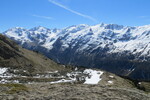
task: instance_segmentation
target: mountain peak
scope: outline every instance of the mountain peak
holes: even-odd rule
[[[123,25],[113,24],[105,24],[105,29],[110,29],[115,30],[113,29],[119,30],[125,27]]]
[[[19,31],[25,30],[27,30],[22,27],[14,27],[7,30],[8,31],[16,31],[19,30],[17,31],[21,30]]]
[[[32,28],[28,31],[40,31],[41,32],[49,30],[48,28],[40,26],[39,26]]]

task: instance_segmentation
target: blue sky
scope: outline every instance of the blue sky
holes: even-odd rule
[[[93,25],[101,23],[108,23],[106,24],[112,23],[119,24],[127,26],[138,26],[150,24],[150,0],[0,0],[0,32],[2,32],[10,28],[15,27],[23,27],[28,29],[37,26],[42,26],[50,28],[62,28],[73,25],[82,24],[86,24]]]

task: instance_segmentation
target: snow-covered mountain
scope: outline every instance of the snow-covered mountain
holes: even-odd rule
[[[16,27],[3,32],[3,34],[16,41],[21,45],[26,48],[33,50],[36,50],[41,52],[52,59],[60,63],[67,64],[69,64],[81,66],[96,67],[121,75],[125,76],[129,76],[133,78],[142,79],[150,79],[149,74],[150,72],[146,69],[150,69],[149,65],[150,57],[150,25],[134,27],[125,26],[114,24],[106,24],[102,23],[97,25],[91,26],[83,24],[79,25],[75,25],[62,29],[49,29],[41,26],[30,29],[29,30],[21,28]],[[144,70],[142,71],[138,71],[142,69]]]
[[[90,51],[89,53],[93,51],[98,48],[108,48],[110,49],[106,51],[109,53],[112,53],[128,51],[134,54],[139,53],[139,57],[142,56],[150,56],[149,52],[150,46],[149,47],[150,37],[150,25],[137,27],[125,27],[121,25],[111,24],[102,24],[104,23],[93,26],[90,26],[82,24],[83,25],[76,25],[68,27],[64,29],[58,30],[60,29],[52,29],[52,30],[41,26],[33,28],[29,30],[17,27],[8,30],[3,33],[4,34],[10,38],[11,38],[17,41],[21,44],[30,43],[27,45],[34,43],[50,50],[54,48],[54,45],[57,40],[61,40],[62,45],[61,45],[60,49],[63,51],[68,48],[73,48],[78,45],[81,46],[76,50],[79,51]]]

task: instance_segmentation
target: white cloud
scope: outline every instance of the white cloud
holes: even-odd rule
[[[50,2],[68,11],[70,11],[70,12],[83,17],[91,20],[95,22],[97,22],[96,19],[95,19],[92,17],[81,13],[73,10],[57,2],[53,0],[47,0]]]
[[[32,16],[45,19],[51,20],[55,19],[54,18],[47,16],[34,15],[32,15]]]

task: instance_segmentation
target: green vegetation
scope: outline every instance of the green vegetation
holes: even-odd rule
[[[9,94],[13,94],[21,92],[28,91],[29,90],[25,85],[21,84],[0,84],[0,87],[7,87],[9,89],[3,92],[5,92],[5,93]]]

